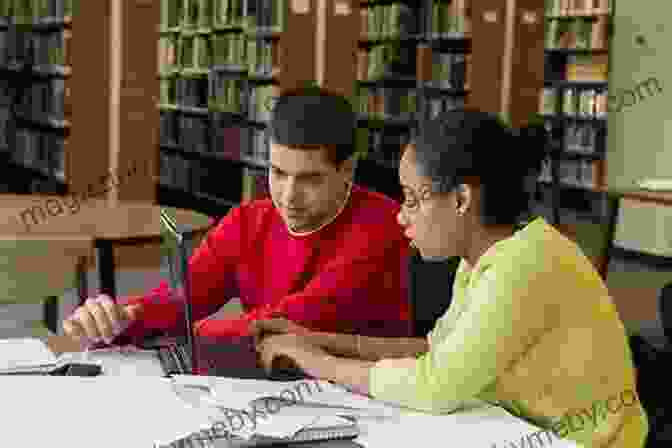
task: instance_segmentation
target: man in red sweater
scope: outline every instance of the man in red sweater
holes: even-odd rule
[[[408,336],[410,331],[407,291],[407,262],[408,242],[396,220],[399,205],[391,199],[353,184],[356,117],[348,101],[342,97],[319,90],[299,90],[283,94],[277,101],[272,118],[269,181],[271,198],[251,201],[231,210],[207,236],[188,262],[195,329],[197,336],[218,337],[248,336],[251,321],[281,316],[313,331],[348,332],[374,336]],[[184,327],[183,300],[164,284],[141,297],[120,298],[116,303],[106,295],[90,298],[64,321],[64,332],[89,344],[134,342],[154,331],[182,332]],[[233,297],[240,297],[244,312],[235,318],[206,319]]]

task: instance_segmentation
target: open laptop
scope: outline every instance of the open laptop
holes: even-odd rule
[[[147,348],[157,348],[160,362],[166,375],[199,373],[203,375],[255,379],[272,379],[284,381],[299,380],[307,377],[301,371],[290,369],[274,369],[269,376],[258,361],[258,357],[252,337],[227,338],[226,340],[211,338],[196,337],[193,330],[191,306],[191,298],[189,293],[188,262],[192,247],[192,235],[190,231],[177,225],[170,216],[162,209],[161,214],[162,223],[176,239],[178,245],[168,256],[170,283],[172,291],[176,293],[181,285],[185,308],[185,336],[172,338],[161,338],[142,344]]]

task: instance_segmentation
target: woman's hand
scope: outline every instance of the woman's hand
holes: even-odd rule
[[[289,333],[269,336],[263,339],[256,347],[261,356],[261,361],[266,371],[270,374],[272,369],[274,360],[281,360],[285,362],[289,361],[297,367],[305,371],[306,369],[311,367],[313,363],[329,356],[323,349],[310,343],[308,339],[300,335]]]
[[[253,321],[250,325],[250,335],[254,337],[255,345],[258,345],[262,339],[271,335],[288,334],[295,334],[304,336],[309,334],[310,330],[287,319],[283,318],[272,318],[270,319],[266,319]]]

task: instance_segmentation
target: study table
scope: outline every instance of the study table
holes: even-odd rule
[[[599,271],[603,279],[606,279],[609,261],[614,247],[614,239],[618,222],[618,217],[622,199],[638,201],[644,203],[649,203],[667,206],[672,206],[672,192],[668,191],[654,191],[637,188],[628,189],[603,188],[598,190],[598,192],[606,194],[608,211],[607,220],[606,242],[604,252],[604,256]]]
[[[542,432],[533,426],[511,415],[501,408],[474,401],[458,412],[447,415],[432,415],[412,411],[378,402],[395,415],[390,419],[365,418],[359,421],[362,434],[354,441],[365,448],[382,448],[413,445],[421,441],[422,446],[444,446],[490,448],[502,446],[519,446],[522,437],[535,437]],[[138,377],[161,374],[156,360],[154,368],[146,358],[134,361],[132,356],[119,356],[110,370],[103,357],[104,374]],[[80,351],[79,343],[66,336],[52,335],[44,340],[56,354]],[[553,448],[580,448],[576,443],[556,436],[552,439],[543,432],[543,442],[552,444]],[[307,443],[301,446],[308,448],[331,448],[330,444]],[[132,363],[143,364],[142,368],[132,369]],[[530,446],[533,441],[521,446]]]
[[[114,248],[121,246],[158,245],[162,243],[162,227],[160,219],[161,206],[145,202],[125,201],[114,204],[105,199],[91,198],[81,202],[76,212],[67,205],[72,204],[72,200],[64,201],[68,197],[48,195],[18,195],[2,194],[0,198],[0,238],[8,238],[50,240],[58,240],[67,247],[67,240],[72,237],[73,245],[81,249],[82,241],[88,238],[92,249],[96,249],[98,257],[97,264],[101,288],[101,292],[116,298],[115,266]],[[183,209],[167,208],[178,224],[190,227],[195,237],[202,236],[210,227],[207,216]],[[58,263],[57,251],[41,260],[36,260],[35,271],[42,267],[46,269]],[[91,263],[87,263],[79,269],[86,269]],[[38,266],[43,261],[49,263],[44,266]]]

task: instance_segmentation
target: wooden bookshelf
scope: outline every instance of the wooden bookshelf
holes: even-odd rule
[[[552,138],[548,172],[541,174],[540,187],[549,190],[553,209],[553,219],[557,224],[560,220],[560,209],[565,207],[590,211],[596,220],[601,220],[604,197],[599,192],[604,189],[606,178],[606,126],[608,95],[609,48],[611,28],[610,2],[599,0],[575,1],[547,0],[545,15],[546,30],[545,43],[545,73],[544,88],[540,95],[538,112],[551,131]]]
[[[159,202],[185,206],[184,201],[191,197],[192,206],[210,210],[220,201],[230,205],[266,195],[266,172],[268,149],[267,125],[275,97],[284,91],[315,82],[315,41],[305,36],[315,36],[316,18],[316,0],[295,1],[285,0],[233,0],[195,3],[191,0],[162,0],[159,48],[160,110],[159,157],[160,161]],[[185,14],[186,10],[193,11],[192,18]],[[207,3],[212,9],[202,8]],[[200,24],[196,28],[191,22]]]

